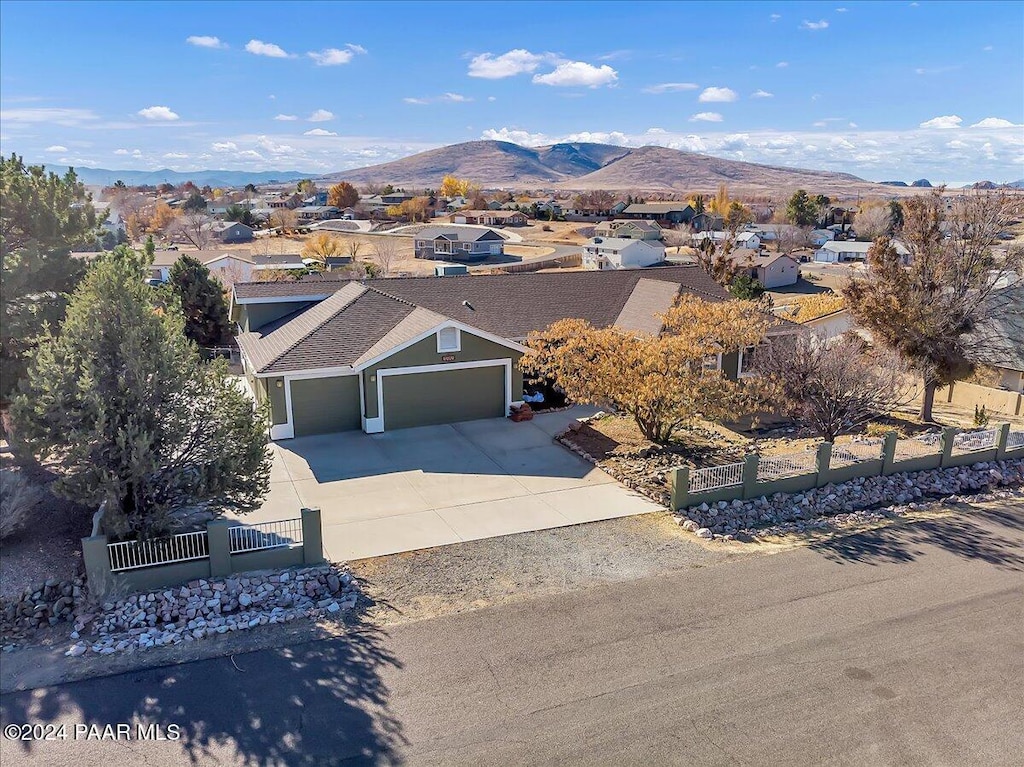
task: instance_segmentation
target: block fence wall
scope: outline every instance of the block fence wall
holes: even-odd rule
[[[814,460],[814,469],[769,480],[758,480],[760,462],[771,459],[753,454],[745,456],[741,469],[741,479],[730,485],[690,492],[690,467],[679,467],[670,472],[671,506],[673,510],[719,501],[744,500],[780,493],[799,493],[818,487],[846,482],[859,477],[887,476],[892,474],[961,466],[996,460],[1024,458],[1024,443],[1009,445],[1010,424],[1006,423],[996,427],[992,446],[983,449],[957,453],[953,449],[956,436],[964,431],[953,427],[944,428],[940,436],[938,450],[929,454],[897,459],[898,435],[894,432],[887,433],[882,442],[879,457],[836,466],[832,466],[833,444],[826,442],[818,446]]]
[[[281,569],[297,566],[324,563],[320,509],[302,508],[301,513],[301,540],[287,545],[277,544],[270,547],[232,553],[230,530],[237,527],[247,528],[245,524],[221,519],[208,522],[206,526],[206,546],[204,555],[183,561],[175,561],[143,566],[132,569],[118,570],[113,566],[109,539],[104,535],[95,535],[82,539],[82,550],[87,579],[91,593],[101,599],[110,594],[124,594],[175,586],[194,580],[225,577],[233,574],[269,569]]]

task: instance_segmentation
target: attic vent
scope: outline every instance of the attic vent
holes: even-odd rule
[[[460,333],[458,328],[454,327],[447,327],[440,329],[437,333],[437,349],[438,353],[447,352],[455,352],[460,350]]]

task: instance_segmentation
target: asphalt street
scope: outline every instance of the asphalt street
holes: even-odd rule
[[[0,701],[1,722],[65,725],[64,736],[43,743],[0,742],[2,765],[355,764],[466,765],[1021,765],[1024,751],[1024,510],[1019,506],[871,532],[770,556],[758,556],[395,626],[386,634],[370,627],[349,637],[6,695]],[[74,740],[74,725],[143,724],[181,727],[179,740]]]

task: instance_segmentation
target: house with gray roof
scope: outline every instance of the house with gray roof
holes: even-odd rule
[[[440,227],[426,227],[415,234],[415,257],[434,260],[455,261],[465,263],[479,262],[489,257],[503,255],[504,237],[490,229],[469,228],[460,226],[448,228]]]
[[[694,218],[695,211],[686,201],[669,201],[665,202],[635,203],[629,205],[620,213],[623,218],[663,221],[669,222],[673,224],[688,223]]]
[[[678,266],[604,272],[568,272],[349,280],[324,276],[287,282],[235,283],[230,310],[240,329],[238,340],[245,375],[258,401],[269,403],[273,440],[360,428],[369,433],[410,427],[503,416],[521,400],[524,382],[520,362],[528,335],[564,318],[581,318],[598,327],[616,326],[639,333],[659,333],[662,316],[683,293],[714,301],[728,300],[729,295],[699,268]],[[739,350],[723,354],[722,370],[733,378],[739,374]]]
[[[992,292],[985,302],[984,313],[985,317],[967,337],[965,347],[972,362],[993,369],[998,376],[998,385],[1002,388],[1024,393],[1024,283],[1018,283]]]

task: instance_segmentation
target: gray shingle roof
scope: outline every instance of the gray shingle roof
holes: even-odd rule
[[[644,278],[639,280],[613,324],[623,329],[652,335],[656,335],[661,331],[663,324],[661,316],[671,308],[679,292],[679,285],[676,283]]]

